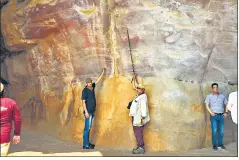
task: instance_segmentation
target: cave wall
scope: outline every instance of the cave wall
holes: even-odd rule
[[[97,108],[92,135],[93,141],[97,146],[112,148],[133,148],[135,144],[130,118],[126,107],[128,103],[135,95],[130,82],[132,77],[132,64],[129,51],[127,35],[128,29],[132,50],[133,63],[140,82],[146,86],[146,92],[148,96],[151,120],[145,130],[145,142],[147,150],[156,151],[174,151],[200,148],[210,145],[211,139],[209,116],[203,104],[204,99],[209,92],[211,83],[218,82],[220,91],[227,96],[232,91],[237,90],[237,2],[233,0],[203,0],[199,1],[191,0],[108,0],[11,0],[2,8],[1,27],[7,49],[12,52],[20,52],[4,59],[4,65],[7,70],[7,76],[10,83],[10,96],[18,102],[21,108],[25,128],[52,134],[66,140],[82,143],[82,138],[84,123],[83,108],[80,100],[85,78],[90,77],[96,79],[100,74],[103,67],[107,68],[104,80],[96,88]],[[73,86],[72,79],[78,82]],[[59,123],[64,120],[64,124]]]

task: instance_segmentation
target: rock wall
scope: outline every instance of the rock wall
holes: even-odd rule
[[[210,145],[211,139],[209,116],[203,104],[204,99],[210,91],[211,82],[219,82],[220,90],[226,95],[237,89],[237,0],[126,0],[10,0],[2,9],[2,20],[1,27],[6,46],[12,52],[21,52],[4,60],[4,66],[8,73],[6,77],[12,85],[8,87],[11,92],[11,96],[18,102],[21,108],[25,127],[58,136],[62,139],[82,143],[82,136],[84,124],[83,108],[80,100],[85,78],[90,77],[96,79],[100,74],[103,67],[107,68],[104,80],[96,88],[97,108],[92,135],[93,141],[97,146],[112,148],[125,148],[130,149],[135,146],[135,140],[132,129],[131,122],[126,106],[135,94],[130,83],[132,76],[132,66],[134,66],[140,82],[146,85],[146,92],[148,96],[151,120],[145,129],[144,137],[147,150],[156,151],[173,151],[200,148]],[[128,30],[131,44],[133,61],[130,56],[127,35]]]

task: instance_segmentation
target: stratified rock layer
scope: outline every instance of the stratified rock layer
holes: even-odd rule
[[[59,136],[60,138],[81,143],[84,124],[83,108],[80,100],[85,78],[90,77],[96,79],[101,72],[102,68],[107,67],[105,78],[96,88],[97,108],[92,135],[93,141],[97,146],[117,148],[131,148],[136,146],[129,115],[126,107],[135,94],[130,83],[132,76],[132,66],[134,66],[140,82],[146,85],[146,92],[148,96],[151,120],[145,129],[144,139],[147,150],[160,151],[166,151],[185,150],[204,147],[211,144],[211,136],[209,117],[203,104],[204,98],[210,91],[210,83],[219,82],[220,90],[226,95],[237,89],[237,85],[231,86],[226,83],[237,84],[237,4],[235,0],[205,0],[200,2],[187,0],[110,0],[34,0],[17,1],[11,0],[2,8],[2,34],[8,49],[14,52],[22,52],[5,60],[2,77],[10,81],[9,93],[19,104],[22,109],[23,120],[26,127]],[[132,50],[133,63],[132,63],[128,45],[127,31],[128,29]],[[72,84],[75,79],[77,84]]]

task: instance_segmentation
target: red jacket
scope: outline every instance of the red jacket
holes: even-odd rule
[[[1,105],[0,125],[1,123],[1,136],[0,143],[6,143],[10,142],[10,135],[12,127],[12,119],[14,122],[15,131],[14,129],[14,135],[20,135],[21,129],[21,120],[20,111],[18,106],[15,101],[9,98],[3,97],[4,98],[0,98],[1,102],[0,105]]]

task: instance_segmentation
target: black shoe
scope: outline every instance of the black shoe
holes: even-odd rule
[[[94,147],[90,146],[83,146],[83,149],[94,149]]]
[[[94,148],[96,146],[93,144],[89,143],[89,147],[90,146]]]
[[[222,150],[226,150],[226,147],[223,145],[219,145],[218,148]]]
[[[215,151],[219,150],[218,149],[218,148],[215,144],[213,147],[214,152]]]

